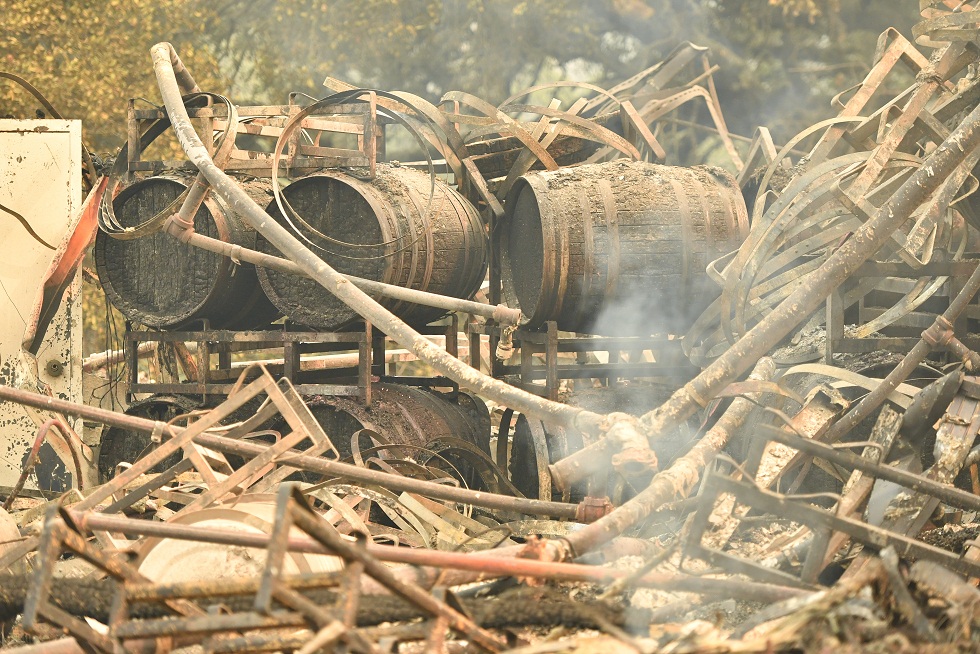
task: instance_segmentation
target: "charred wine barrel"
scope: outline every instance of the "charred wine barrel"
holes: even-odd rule
[[[684,332],[719,293],[719,288],[707,277],[706,268],[711,261],[738,248],[748,229],[747,211],[735,181],[725,170],[711,167],[669,167],[638,162],[616,161],[525,175],[516,182],[506,201],[506,224],[501,237],[502,279],[506,293],[518,302],[532,328],[554,320],[562,330],[611,335],[642,335]]]
[[[376,178],[369,182],[338,172],[321,172],[293,182],[283,190],[283,198],[297,215],[289,218],[297,230],[317,247],[311,248],[339,272],[373,280],[469,300],[478,291],[486,273],[488,246],[482,220],[470,202],[437,179],[433,195],[429,176],[407,168],[378,165]],[[359,316],[313,280],[261,268],[258,277],[269,299],[293,321],[319,329],[339,330],[359,321]],[[445,315],[443,310],[382,298],[381,303],[403,319],[414,324],[424,324]],[[287,224],[274,201],[267,210],[277,221]],[[259,248],[272,255],[279,252],[261,238]]]
[[[102,435],[98,459],[99,482],[105,483],[114,476],[117,465],[124,462],[132,463],[157,447],[148,434],[118,427],[110,427]],[[185,396],[155,395],[133,403],[124,412],[129,415],[167,423],[177,417],[202,408],[202,403]],[[178,463],[184,455],[178,451],[150,470],[150,472],[161,472]]]
[[[254,266],[246,263],[236,264],[226,257],[187,245],[165,233],[159,232],[131,240],[119,240],[101,231],[96,237],[95,257],[98,273],[107,297],[128,319],[148,326],[162,328],[180,328],[201,320],[208,320],[212,328],[245,329],[263,326],[276,319],[279,314],[259,288]],[[159,176],[140,181],[122,191],[112,205],[118,222],[128,227],[143,223],[168,207],[186,188],[190,178]],[[256,233],[212,194],[202,205],[195,216],[194,229],[199,233],[250,248],[255,246]],[[268,182],[254,180],[243,185],[250,194],[264,203],[268,200]]]
[[[563,497],[551,480],[547,466],[575,453],[588,443],[580,432],[549,424],[522,414],[515,420],[508,465],[512,482],[527,497],[560,501]],[[620,412],[640,416],[663,404],[672,395],[672,386],[637,384],[576,390],[565,400],[568,404],[599,413]],[[578,502],[588,495],[609,496],[617,504],[633,492],[624,485],[623,479],[610,468],[607,473],[599,474],[576,484],[570,489],[570,500]],[[665,463],[673,460],[689,446],[699,427],[697,420],[688,419],[651,444],[658,460]],[[503,424],[502,428],[509,428],[509,424]]]
[[[406,385],[379,383],[372,386],[372,402],[368,407],[354,399],[337,396],[320,396],[308,402],[312,412],[344,459],[350,457],[353,451],[351,437],[360,430],[368,429],[377,433],[387,443],[424,447],[429,442],[442,438],[460,438],[489,453],[490,420],[488,411],[482,401],[461,391],[456,402],[438,393]],[[362,435],[358,447],[365,450],[374,446],[369,436]],[[418,452],[406,449],[403,458],[417,458]]]
[[[157,583],[196,582],[257,576],[264,572],[268,550],[264,548],[247,548],[238,546],[164,538],[146,538],[139,544],[136,563],[141,574]],[[171,524],[252,534],[257,533],[272,534],[276,521],[276,494],[245,493],[225,502],[173,517],[167,522]],[[283,574],[301,574],[341,571],[344,566],[342,558],[330,555],[287,552],[281,562]],[[302,532],[293,526],[289,535],[302,537]]]
[[[486,405],[478,398],[461,391],[455,399],[436,392],[403,385],[380,383],[372,386],[372,401],[369,407],[353,399],[335,396],[321,396],[307,401],[311,411],[344,459],[352,457],[354,449],[352,441],[357,433],[357,448],[365,458],[372,457],[408,459],[445,469],[451,474],[461,472],[467,485],[479,487],[478,481],[482,472],[472,456],[462,451],[462,447],[444,447],[459,440],[489,456],[490,418]],[[368,434],[358,433],[362,430],[370,430],[378,434],[382,443],[411,446],[367,454],[376,444]]]

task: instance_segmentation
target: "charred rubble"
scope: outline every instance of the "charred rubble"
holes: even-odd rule
[[[106,178],[94,179],[87,206],[98,213],[94,250],[99,283],[128,323],[125,349],[93,357],[88,369],[124,365],[130,404],[125,412],[60,400],[25,384],[0,386],[0,398],[47,415],[20,481],[0,509],[0,622],[12,652],[260,651],[641,651],[645,652],[976,651],[980,640],[980,340],[977,166],[980,155],[979,12],[949,2],[928,4],[911,37],[884,32],[863,83],[833,98],[839,113],[778,146],[763,127],[747,145],[727,131],[706,49],[690,45],[612,89],[581,86],[571,104],[549,99],[571,83],[532,89],[497,106],[464,92],[449,92],[438,106],[407,92],[360,89],[328,78],[328,98],[304,105],[242,106],[199,87],[170,44],[158,44],[150,53],[164,107],[130,111],[129,139]],[[663,119],[692,102],[701,107],[726,166],[669,166]],[[28,492],[40,444],[55,439],[72,454],[71,490],[46,499]],[[398,132],[425,155],[410,163],[387,156],[388,132]],[[175,134],[186,160],[145,159],[151,142]],[[68,420],[100,428],[100,448],[87,447]],[[153,380],[138,373],[146,356],[154,363]]]

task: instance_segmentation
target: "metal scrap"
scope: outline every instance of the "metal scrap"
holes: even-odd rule
[[[535,88],[495,106],[464,92],[449,92],[438,106],[408,93],[361,90],[328,78],[333,97],[306,107],[239,107],[208,93],[181,102],[179,90],[200,92],[168,43],[153,49],[168,110],[131,110],[129,147],[117,160],[117,180],[168,165],[140,159],[145,146],[183,110],[223,133],[210,153],[186,119],[178,126],[201,189],[238,198],[229,170],[285,174],[324,165],[362,167],[375,176],[379,133],[396,122],[443,157],[424,166],[453,176],[462,193],[484,211],[491,234],[502,219],[509,189],[524,173],[620,157],[661,161],[668,157],[658,122],[684,103],[702,100],[744,192],[753,195],[751,232],[738,251],[708,266],[721,294],[683,338],[606,340],[562,336],[554,323],[531,331],[501,302],[499,269],[490,268],[489,304],[468,307],[490,323],[468,325],[471,367],[456,357],[457,323],[448,328],[444,350],[397,321],[283,230],[270,232],[290,261],[239,249],[224,254],[311,275],[367,318],[364,331],[344,334],[219,332],[130,333],[126,351],[134,391],[223,393],[222,402],[163,423],[0,386],[3,400],[148,434],[153,446],[98,487],[79,482],[74,492],[25,512],[19,486],[3,505],[19,511],[18,535],[0,545],[0,618],[21,615],[19,629],[41,636],[53,625],[69,637],[37,646],[46,651],[162,652],[197,644],[207,651],[397,651],[403,642],[440,652],[457,645],[495,651],[520,650],[529,634],[504,627],[557,626],[568,620],[603,631],[555,647],[620,647],[643,651],[815,651],[885,640],[896,648],[920,645],[978,647],[980,544],[964,535],[956,552],[925,537],[941,527],[975,530],[980,519],[980,337],[974,335],[980,268],[968,254],[968,237],[980,224],[970,205],[980,153],[975,10],[953,1],[927,3],[915,35],[931,56],[892,29],[884,33],[864,83],[834,98],[840,112],[778,148],[763,128],[744,158],[725,127],[705,51],[692,45],[611,90],[579,85],[594,94],[566,108],[518,102]],[[349,461],[314,416],[301,391],[328,392],[329,383],[300,389],[300,344],[326,342],[357,350],[358,383],[345,394],[370,404],[378,327],[458,385],[478,389],[500,405],[495,455],[453,436],[413,447],[366,428],[352,437]],[[677,348],[704,371],[674,383],[671,399],[642,416],[556,404],[567,378],[638,380],[675,367]],[[135,375],[141,344],[196,342],[198,365],[184,347],[183,380],[143,385]],[[137,231],[162,230],[191,242],[186,225],[206,191],[194,189]],[[88,574],[102,605],[89,609],[65,597],[74,583],[60,580],[66,554]],[[247,341],[282,347],[281,363],[236,368],[229,353]],[[763,603],[738,625],[703,619],[711,600]],[[192,552],[219,552],[242,565],[207,569],[208,579],[167,578],[166,572],[209,558]],[[514,386],[499,379],[516,371],[494,361],[488,377],[479,370],[483,336],[493,349],[522,353]],[[513,477],[519,409],[535,475],[530,483]],[[299,131],[357,133],[356,150],[298,141]],[[277,136],[273,154],[236,150],[232,132]],[[489,606],[508,602],[501,579],[522,586],[521,617]],[[901,64],[916,80],[894,98],[879,95]],[[698,420],[675,451],[654,449],[692,415]],[[555,611],[530,609],[549,597],[544,584],[571,589]],[[454,460],[468,462],[486,486],[472,489]],[[74,453],[72,435],[57,419],[40,430],[38,446],[55,425]],[[109,207],[102,227],[129,239]],[[582,367],[559,366],[561,352],[574,352]],[[652,353],[653,362],[619,356],[629,350]],[[648,589],[657,589],[656,606],[638,607]],[[589,352],[608,352],[608,364],[586,360]],[[702,71],[683,82],[674,78],[692,65]],[[609,586],[598,602],[585,588]],[[107,351],[93,367],[119,356]]]

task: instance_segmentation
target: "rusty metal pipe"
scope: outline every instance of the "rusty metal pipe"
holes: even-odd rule
[[[548,562],[516,557],[518,547],[468,553],[399,547],[366,543],[366,552],[380,561],[474,572],[485,578],[511,576],[605,584],[630,576],[630,571],[581,564]],[[73,520],[81,529],[223,544],[264,549],[271,543],[271,535],[131,519],[121,516],[69,510]],[[804,590],[745,581],[659,573],[650,573],[638,579],[633,586],[717,595],[771,602],[807,594]],[[165,592],[152,595],[155,587],[147,587],[144,595],[138,586],[131,589],[130,601],[178,597],[192,592],[200,584],[193,582],[182,592],[183,584],[164,585]],[[288,536],[287,551],[321,554],[333,554],[310,537]],[[255,592],[251,582],[242,580],[241,593]],[[214,594],[215,587],[203,591],[208,595]],[[219,586],[225,582],[208,582]],[[465,583],[454,578],[454,582]]]
[[[704,469],[725,446],[734,432],[741,428],[761,394],[747,394],[748,399],[741,397],[735,398],[713,427],[683,456],[679,458],[667,469],[657,474],[648,487],[624,504],[593,523],[564,537],[564,541],[574,557],[593,550],[614,538],[668,502],[685,498],[697,483]],[[770,357],[764,357],[758,361],[749,379],[764,381],[771,380],[775,373],[775,363]]]
[[[327,370],[356,367],[360,359],[358,352],[347,352],[312,356],[301,360],[300,365],[301,371]],[[384,363],[401,363],[417,361],[416,357],[402,348],[385,350]],[[251,361],[232,361],[231,369],[241,370],[251,365],[260,364],[268,366],[273,365],[284,365],[284,359],[280,358],[262,359]],[[458,357],[463,358],[469,355],[470,349],[464,338],[458,346]],[[437,343],[445,343],[445,337],[437,335],[431,335],[432,340]],[[380,357],[374,361],[380,364]]]
[[[503,325],[518,325],[521,320],[521,311],[502,305],[494,305],[451,297],[348,275],[340,274],[346,279],[362,290],[390,298],[454,312],[460,312],[492,319]],[[257,266],[276,270],[295,275],[307,276],[301,267],[288,259],[277,257],[197,233],[182,222],[171,219],[166,222],[164,231],[186,244],[231,258],[236,261],[241,260]]]
[[[332,477],[341,477],[365,484],[376,484],[397,492],[417,493],[428,497],[528,515],[542,515],[575,520],[579,505],[501,495],[440,484],[343,463],[291,450],[284,454],[290,466]],[[79,404],[6,386],[0,385],[0,399],[40,409],[77,417],[128,430],[151,434],[158,425],[155,421]],[[266,446],[207,433],[195,437],[196,442],[206,447],[251,458],[266,452]],[[181,429],[165,425],[163,434],[171,438],[179,434]]]
[[[963,362],[968,372],[975,372],[980,370],[980,354],[971,349],[954,336],[952,336],[945,349]]]
[[[574,484],[602,471],[611,469],[611,459],[619,445],[606,437],[588,446],[584,447],[554,463],[548,466],[552,481],[559,490],[566,490],[571,488]]]
[[[980,105],[978,105],[884,204],[816,270],[802,279],[795,290],[758,323],[689,383],[674,393],[668,401],[640,418],[642,426],[649,438],[662,437],[712,399],[816,310],[831,292],[847,279],[870,257],[881,248],[895,230],[907,221],[914,209],[922,204],[963,162],[980,145]],[[609,461],[615,447],[603,439],[577,453],[579,459],[594,458]],[[924,69],[923,75],[929,74],[929,69]]]
[[[76,526],[88,531],[109,531],[134,536],[179,540],[264,549],[271,543],[272,536],[268,534],[156,521],[132,519],[119,514],[110,514],[93,511],[79,511],[70,508],[68,512]],[[370,542],[365,545],[371,554],[384,561],[422,565],[431,563],[425,555],[435,550],[378,545]],[[312,554],[333,554],[330,550],[310,537],[289,535],[286,539],[288,551]],[[507,555],[514,556],[523,550],[523,545],[469,553],[456,553],[464,557],[493,556],[502,558]]]
[[[341,477],[365,484],[381,485],[390,491],[416,493],[433,498],[474,505],[497,510],[514,512],[529,515],[542,515],[573,520],[578,517],[578,505],[503,495],[445,485],[347,464],[290,450],[284,454],[290,466],[326,476]],[[205,433],[195,438],[195,442],[209,448],[250,458],[261,455],[268,447],[243,441]]]
[[[197,93],[201,92],[201,89],[189,71],[185,66],[174,48],[169,47],[166,55],[169,65],[172,70],[177,84],[182,92],[186,94]]]
[[[199,171],[194,180],[187,188],[187,194],[176,214],[166,219],[166,225],[173,224],[178,228],[182,228],[193,232],[196,214],[206,199],[210,191],[210,186],[205,175]],[[230,149],[234,143],[234,131],[229,129],[222,135],[222,142],[216,154],[221,161],[230,153]],[[183,65],[176,53],[171,48],[171,63],[175,65],[175,75],[178,67],[182,68],[188,79],[193,83],[193,79]],[[184,92],[200,92],[195,82],[193,90]],[[228,108],[229,114],[233,113],[233,108],[228,101]]]
[[[274,220],[216,165],[195,130],[181,98],[173,62],[176,56],[170,43],[159,43],[151,48],[154,70],[167,112],[174,130],[187,157],[207,179],[214,191],[226,201],[233,210],[313,279],[326,288],[368,321],[444,375],[463,386],[499,403],[554,424],[577,428],[592,434],[603,433],[603,415],[544,399],[483,374],[440,349],[352,284]]]
[[[603,438],[592,446],[581,449],[548,466],[553,482],[560,491],[570,489],[574,484],[611,467],[625,475],[634,474],[642,474],[648,471],[656,471],[657,463],[656,455],[649,447],[649,442],[638,427],[638,419],[634,416],[622,413],[613,413],[606,417],[611,426]],[[627,465],[615,461],[616,450]],[[602,456],[594,456],[596,447],[601,448]]]
[[[367,550],[344,539],[333,526],[311,511],[297,510],[292,513],[291,520],[298,527],[310,534],[341,556],[350,564],[358,563],[362,566],[363,571],[383,585],[393,593],[417,606],[434,617],[445,620],[447,626],[465,634],[479,645],[491,651],[499,651],[506,648],[506,642],[490,632],[480,627],[467,616],[439,600],[427,591],[398,577],[395,572]]]

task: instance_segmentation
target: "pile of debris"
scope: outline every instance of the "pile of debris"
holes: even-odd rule
[[[0,398],[54,416],[42,426],[36,446],[55,434],[75,457],[91,458],[69,426],[69,417],[127,432],[149,447],[109,470],[108,477],[47,502],[19,497],[34,460],[0,511],[0,625],[11,642],[37,638],[21,652],[267,651],[658,651],[667,652],[882,651],[977,651],[980,614],[980,336],[977,179],[980,156],[980,13],[960,1],[923,2],[924,21],[915,28],[917,46],[893,30],[883,34],[865,82],[833,99],[841,111],[778,148],[761,128],[743,164],[723,121],[705,58],[704,74],[680,86],[666,86],[678,69],[704,56],[691,46],[640,76],[566,111],[509,100],[499,108],[461,92],[447,95],[448,111],[406,94],[365,91],[327,80],[336,95],[279,121],[272,171],[279,170],[283,144],[317,108],[367,102],[365,135],[379,116],[400,123],[438,150],[463,195],[488,216],[491,235],[515,183],[536,166],[551,170],[617,155],[662,162],[666,154],[650,124],[687,101],[704,99],[752,217],[739,250],[707,266],[721,292],[679,342],[690,361],[703,368],[653,410],[600,412],[546,399],[479,372],[480,331],[469,332],[478,366],[468,366],[394,316],[292,237],[214,163],[234,162],[222,136],[214,148],[199,141],[184,104],[224,105],[226,125],[236,123],[232,103],[200,91],[168,43],[152,49],[168,123],[173,126],[199,178],[154,228],[191,242],[193,218],[209,188],[287,256],[289,262],[235,246],[225,255],[312,278],[423,363],[496,404],[496,446],[460,435],[418,445],[364,427],[339,441],[286,376],[261,364],[247,365],[222,402],[157,421],[0,385]],[[505,355],[521,321],[497,307],[465,300],[443,306],[498,321],[497,352]],[[532,482],[512,476],[521,446],[536,455]],[[331,151],[318,143],[296,147],[287,157]],[[515,120],[514,113],[538,114],[539,122]],[[458,125],[474,125],[465,144]],[[515,409],[525,419],[510,433]]]

